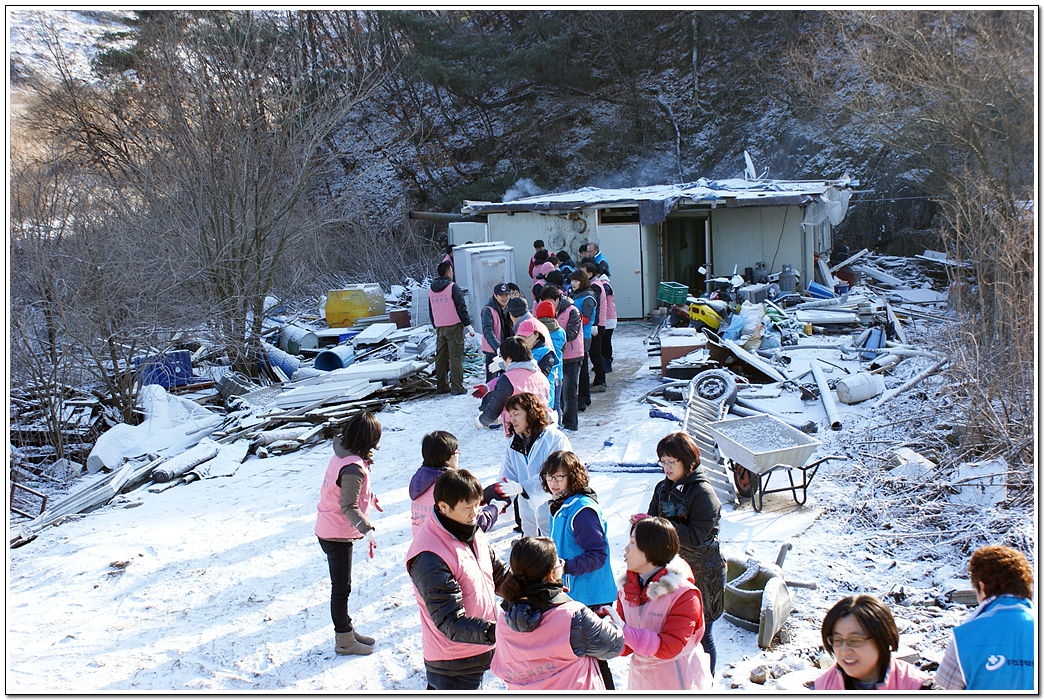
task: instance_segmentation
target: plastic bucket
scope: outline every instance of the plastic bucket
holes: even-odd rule
[[[849,375],[837,381],[835,387],[838,400],[846,404],[854,404],[877,396],[883,393],[885,389],[885,383],[882,376],[868,373],[859,373],[853,375]]]
[[[816,282],[810,282],[807,289],[808,293],[813,297],[818,298],[833,298],[835,295],[832,289]]]
[[[191,356],[191,352],[183,349],[149,357],[137,357],[132,360],[140,375],[141,385],[155,384],[167,389],[191,383],[194,375]]]
[[[314,361],[314,368],[323,371],[331,371],[349,366],[355,361],[355,355],[354,348],[350,345],[339,345],[332,348],[325,350],[317,355]]]

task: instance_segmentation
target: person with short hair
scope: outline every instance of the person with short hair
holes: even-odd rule
[[[583,332],[584,358],[580,368],[578,388],[578,411],[582,412],[591,404],[590,387],[589,361],[592,345],[592,337],[598,333],[596,324],[598,309],[598,302],[594,292],[591,288],[590,277],[583,269],[578,269],[570,276],[571,294],[574,303],[579,310],[583,321]]]
[[[595,492],[590,486],[587,470],[576,454],[570,451],[557,451],[548,456],[540,470],[540,475],[544,491],[550,494],[549,510],[551,523],[550,534],[563,561],[564,582],[573,599],[593,609],[612,604],[616,597],[616,588],[611,564],[606,522],[602,514]],[[611,671],[603,659],[598,662],[605,688],[609,690],[615,689]]]
[[[423,655],[429,690],[477,690],[493,658],[496,639],[496,610],[495,591],[507,576],[507,569],[496,555],[477,522],[482,500],[482,489],[477,479],[467,470],[447,469],[433,485],[434,515],[425,520],[406,553],[406,569],[411,579],[421,618]]]
[[[510,290],[506,282],[495,285],[490,298],[480,312],[481,348],[485,358],[486,372],[486,381],[490,382],[497,373],[490,372],[489,366],[497,355],[501,341],[508,335],[507,306],[510,299]]]
[[[701,595],[694,583],[688,566],[679,555],[680,541],[672,523],[663,517],[640,517],[632,524],[630,540],[624,551],[626,572],[618,581],[620,591],[615,606],[603,608],[622,629],[625,640],[623,655],[631,655],[627,688],[628,692],[647,690],[708,690],[714,677],[709,670],[707,657],[698,644],[704,632]]]
[[[447,262],[441,262],[437,269],[438,278],[432,282],[428,292],[429,310],[432,322],[436,329],[436,355],[435,360],[436,394],[452,393],[456,395],[464,394],[463,375],[464,333],[474,334],[463,293],[453,280],[453,265]]]
[[[821,632],[824,647],[835,659],[835,663],[815,681],[814,688],[818,690],[836,691],[845,690],[913,690],[930,689],[932,682],[929,676],[907,662],[893,658],[892,653],[899,649],[899,633],[892,615],[886,606],[873,595],[857,595],[844,598],[833,606],[824,617]]]
[[[593,242],[588,244],[587,254],[592,258],[595,263],[600,265],[604,262],[606,274],[609,274],[609,265],[607,260],[604,255],[601,254],[600,250],[600,246],[598,242]]]
[[[615,294],[608,275],[608,263],[603,261],[599,265],[600,274],[598,278],[603,282],[605,314],[604,327],[599,333],[602,339],[601,344],[601,354],[605,373],[611,373],[613,357],[612,337],[618,324],[618,316],[615,301]]]
[[[412,533],[414,538],[425,520],[432,515],[435,503],[434,498],[434,484],[445,471],[458,468],[460,451],[457,438],[447,431],[437,430],[425,435],[421,442],[422,466],[414,473],[409,486],[409,493],[411,501],[411,519]],[[490,504],[483,507],[478,516],[477,523],[484,532],[488,532],[497,521],[499,510],[495,505]]]
[[[559,270],[563,276],[568,277],[575,269],[575,265],[567,251],[563,249],[556,254],[559,260]]]
[[[979,605],[966,621],[953,629],[941,663],[935,675],[935,685],[947,690],[1034,690],[1037,677],[1035,647],[1036,633],[1032,600],[1034,583],[1032,567],[1021,552],[1005,546],[993,545],[977,548],[969,561],[969,572]]]
[[[497,377],[489,391],[481,398],[480,411],[475,420],[477,429],[483,429],[497,422],[498,418],[506,436],[511,436],[505,404],[510,397],[525,392],[533,393],[547,407],[550,396],[550,385],[547,378],[541,371],[524,340],[517,336],[510,336],[500,345],[500,356],[504,369],[503,375]]]
[[[583,324],[581,314],[571,298],[562,294],[561,289],[549,284],[542,293],[542,300],[551,303],[554,307],[556,321],[565,332],[565,343],[562,349],[562,379],[559,403],[562,428],[567,430],[578,431],[578,396],[579,380],[584,353]]]
[[[376,547],[375,527],[369,521],[370,510],[377,500],[372,491],[370,473],[373,452],[381,439],[381,424],[372,412],[365,411],[349,417],[334,445],[334,453],[329,462],[321,486],[314,531],[327,558],[331,582],[330,612],[335,630],[335,653],[341,655],[370,655],[376,639],[358,633],[348,612],[348,600],[351,590],[353,544],[365,538],[372,547]]]
[[[509,291],[509,298],[518,298],[522,296],[521,288],[516,284],[512,282],[508,282],[507,284]]]
[[[716,665],[716,650],[712,634],[713,623],[724,613],[724,586],[723,577],[724,561],[721,556],[718,536],[721,504],[713,488],[707,470],[700,465],[700,449],[692,437],[682,432],[676,432],[663,437],[657,445],[656,451],[666,478],[659,482],[654,488],[648,511],[650,515],[665,517],[674,524],[681,542],[681,556],[690,567],[702,597],[705,630],[702,637],[702,645],[709,657],[712,675]]]
[[[592,293],[595,295],[597,303],[597,316],[591,323],[598,328],[592,328],[592,335],[589,352],[593,373],[590,383],[590,391],[595,392],[605,392],[607,389],[602,349],[603,339],[605,335],[605,324],[607,319],[606,288],[606,283],[601,279],[598,264],[591,262],[585,262],[580,267],[588,277]]]
[[[533,244],[535,252],[529,263],[528,273],[531,278],[534,278],[534,267],[538,264],[536,260],[536,253],[545,250],[544,241],[540,239],[536,239]]]
[[[582,603],[566,593],[562,578],[561,563],[554,542],[546,537],[521,538],[512,545],[510,557],[511,572],[500,588],[504,600],[497,621],[497,648],[490,671],[506,682],[508,690],[540,690],[551,691],[606,690],[600,670],[599,664],[619,655],[624,645],[623,633],[609,621],[601,618]]]
[[[510,431],[508,445],[497,482],[502,493],[494,493],[487,487],[486,494],[487,500],[494,499],[508,501],[516,496],[521,496],[518,502],[522,534],[526,536],[547,535],[550,530],[550,518],[544,504],[548,500],[540,475],[540,469],[550,454],[561,450],[570,451],[572,446],[565,434],[555,427],[546,404],[533,393],[523,392],[509,398],[504,407],[507,426]]]

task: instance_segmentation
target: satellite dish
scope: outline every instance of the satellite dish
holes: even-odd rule
[[[757,180],[756,168],[748,152],[744,149],[744,157],[746,165],[745,174],[745,179],[750,180]]]

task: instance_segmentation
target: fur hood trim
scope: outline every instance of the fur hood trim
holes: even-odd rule
[[[673,592],[683,585],[686,580],[694,583],[693,575],[689,566],[681,557],[676,555],[656,576],[646,587],[644,591],[645,596],[652,600]],[[632,579],[637,587],[637,573],[626,571],[617,580],[619,590],[625,591],[628,581]]]

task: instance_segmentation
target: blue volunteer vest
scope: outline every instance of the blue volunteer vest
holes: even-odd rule
[[[581,509],[590,508],[597,514],[603,533],[607,532],[606,524],[596,501],[585,495],[578,494],[568,498],[551,520],[551,537],[555,543],[560,558],[569,560],[584,553],[573,537],[573,519]],[[611,603],[616,599],[617,591],[608,553],[601,569],[577,576],[565,575],[565,584],[568,588],[568,595],[573,599],[587,605]]]
[[[1035,629],[1030,600],[1005,595],[998,597],[976,612],[973,617],[953,630],[957,654],[964,675],[967,690],[1033,690],[1035,678],[1034,667],[1034,649]]]

